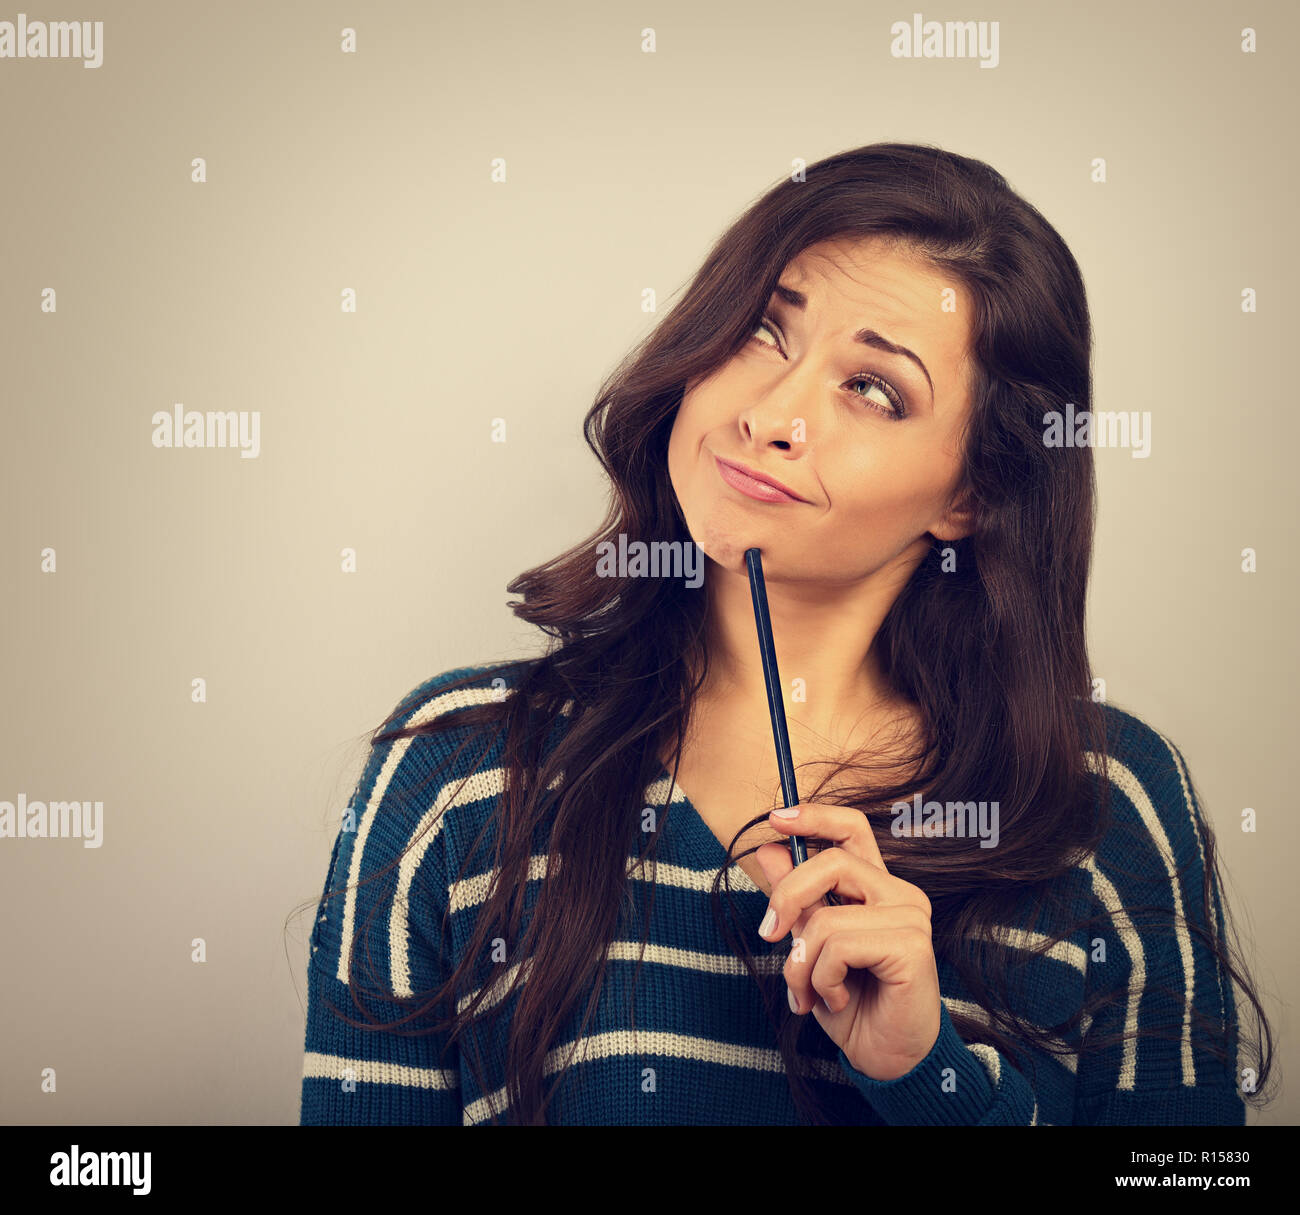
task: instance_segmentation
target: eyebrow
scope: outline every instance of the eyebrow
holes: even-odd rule
[[[857,331],[853,336],[854,341],[893,355],[903,356],[913,362],[923,373],[930,387],[932,403],[935,395],[934,385],[927,368],[919,356],[909,349],[888,339],[877,331],[870,328],[864,328]],[[801,311],[806,308],[807,298],[803,293],[779,283],[775,286],[773,294],[794,308]]]

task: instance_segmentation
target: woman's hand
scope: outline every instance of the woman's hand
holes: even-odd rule
[[[815,803],[800,803],[796,817],[769,816],[770,825],[785,835],[817,836],[834,842],[795,867],[787,844],[765,843],[755,853],[773,889],[769,907],[776,917],[763,938],[774,942],[791,931],[796,939],[783,971],[795,1012],[812,1010],[820,1025],[855,1069],[880,1082],[900,1078],[928,1055],[939,1035],[941,1006],[937,967],[931,941],[931,902],[920,888],[888,873],[867,818],[858,809]],[[823,905],[823,896],[834,889],[842,905]]]

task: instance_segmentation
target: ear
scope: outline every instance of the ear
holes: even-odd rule
[[[928,530],[939,541],[953,541],[967,537],[975,528],[976,510],[972,496],[969,491],[962,491],[937,522]]]

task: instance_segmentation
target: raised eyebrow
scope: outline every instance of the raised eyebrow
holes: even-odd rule
[[[931,403],[933,404],[935,391],[932,379],[925,364],[917,354],[904,346],[893,341],[872,328],[861,328],[853,334],[853,340],[886,353],[905,357],[915,364],[925,377],[931,393]],[[797,310],[802,311],[806,308],[807,298],[804,294],[794,289],[778,283],[773,290],[773,295]]]

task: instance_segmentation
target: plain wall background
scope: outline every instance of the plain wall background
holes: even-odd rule
[[[881,139],[931,143],[990,162],[1058,228],[1084,270],[1095,329],[1095,409],[1151,411],[1151,457],[1099,448],[1100,511],[1089,609],[1092,661],[1111,698],[1180,745],[1219,837],[1230,905],[1253,953],[1286,1066],[1296,1053],[1281,1001],[1296,998],[1293,771],[1296,686],[1295,404],[1294,65],[1300,14],[1287,2],[890,5],[851,2],[491,4],[287,2],[58,4],[29,18],[104,20],[103,63],[0,59],[5,450],[0,534],[6,578],[0,800],[102,800],[103,847],[72,839],[0,840],[0,965],[6,978],[0,1037],[0,1120],[11,1123],[296,1123],[310,907],[283,929],[294,906],[319,897],[334,831],[365,756],[365,734],[416,684],[444,669],[534,652],[541,638],[505,608],[510,578],[586,537],[604,513],[604,478],[581,438],[581,420],[602,378],[671,305],[718,234],[794,165]],[[927,20],[998,20],[1000,61],[892,58],[890,25],[918,8]],[[151,416],[180,401],[189,410],[260,410],[262,451],[155,449]],[[1294,1123],[1297,1099],[1286,1091],[1264,1120]],[[1241,52],[1242,27],[1258,30],[1258,52]],[[1242,548],[1258,550],[1258,573],[1241,572]],[[340,572],[342,548],[357,549],[357,573]],[[357,53],[340,53],[343,28],[357,29]],[[1242,808],[1258,812],[1258,833],[1240,831]],[[207,680],[207,703],[191,703],[191,679]],[[508,442],[490,441],[494,417],[507,419]],[[57,1093],[40,1092],[45,1067],[57,1069]],[[57,574],[40,571],[44,548],[57,550]],[[192,158],[206,158],[206,183],[191,182]],[[205,938],[207,962],[191,962],[192,938]]]

